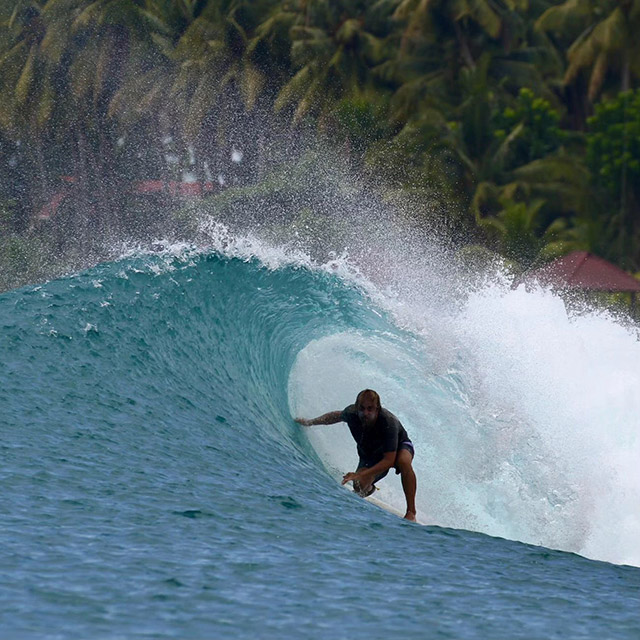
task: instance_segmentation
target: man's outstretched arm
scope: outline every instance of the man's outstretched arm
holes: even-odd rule
[[[299,418],[295,418],[296,422],[304,426],[323,425],[328,425],[337,423],[342,421],[342,411],[333,411],[312,419]]]

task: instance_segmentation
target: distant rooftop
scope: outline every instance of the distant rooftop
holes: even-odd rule
[[[539,269],[528,273],[525,278],[530,281],[536,280],[545,285],[561,288],[580,289],[596,291],[619,292],[640,292],[640,281],[615,265],[586,251],[576,251],[555,260]]]

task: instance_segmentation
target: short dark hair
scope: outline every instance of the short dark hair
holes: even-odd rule
[[[381,407],[380,397],[377,392],[371,389],[364,389],[357,395],[356,402],[356,407],[359,407],[362,401],[366,398],[373,400],[376,404],[378,409],[382,408]]]

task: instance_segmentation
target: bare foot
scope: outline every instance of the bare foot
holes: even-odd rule
[[[404,517],[404,519],[406,519],[413,522],[416,522],[416,513],[411,511],[407,511]]]

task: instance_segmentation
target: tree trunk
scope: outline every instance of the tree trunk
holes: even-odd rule
[[[89,178],[87,142],[84,133],[79,127],[76,136],[76,148],[75,177],[75,198],[74,207],[76,211],[76,217],[82,236],[88,235],[89,223],[90,204],[89,197]]]
[[[467,41],[461,28],[458,22],[454,20],[453,24],[457,39],[459,43],[462,57],[464,62],[470,69],[476,69],[476,64],[471,54]]]
[[[623,64],[622,70],[621,89],[624,92],[629,90],[630,86],[630,54],[629,47],[626,47],[624,51]]]
[[[46,176],[45,160],[44,156],[42,140],[38,139],[34,141],[36,160],[37,174],[38,172],[37,183],[39,186],[38,190],[37,205],[38,209],[42,207],[48,201],[50,194],[49,195],[48,182]]]

